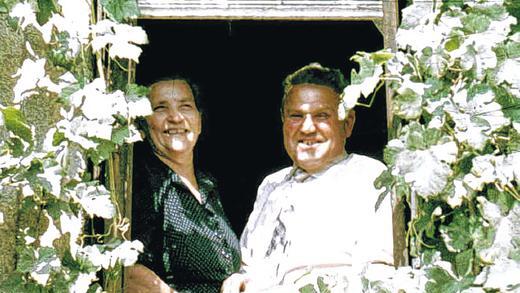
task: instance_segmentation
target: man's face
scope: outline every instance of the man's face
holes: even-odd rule
[[[283,114],[284,119],[283,124],[284,146],[288,154],[295,164],[299,167],[310,173],[315,173],[321,171],[333,161],[344,153],[345,140],[350,136],[354,122],[351,114],[346,120],[339,120],[338,115],[338,109],[339,97],[337,93],[329,87],[312,84],[300,84],[292,87],[289,91],[286,97]]]
[[[159,152],[167,156],[175,155],[181,153],[192,152],[201,131],[201,116],[196,106],[193,94],[191,88],[185,81],[179,80],[163,81],[154,84],[151,89],[150,94],[150,100],[153,110],[153,114],[146,119],[149,125],[151,138],[155,146]]]

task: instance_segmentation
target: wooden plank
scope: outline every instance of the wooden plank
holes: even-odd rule
[[[215,0],[211,1],[207,0],[139,0],[138,4],[141,12],[140,18],[147,19],[266,19],[325,20],[365,20],[382,19],[383,15],[382,6],[382,0],[288,0]]]

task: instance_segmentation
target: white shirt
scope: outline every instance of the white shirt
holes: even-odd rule
[[[375,212],[375,204],[381,191],[374,188],[373,182],[386,167],[381,162],[362,155],[351,154],[321,172],[310,175],[295,167],[288,167],[266,177],[260,186],[253,210],[241,238],[242,270],[255,283],[257,288],[267,288],[285,283],[295,271],[302,271],[315,267],[329,267],[342,266],[358,268],[369,262],[378,262],[393,263],[392,249],[393,247],[392,214],[389,195]]]

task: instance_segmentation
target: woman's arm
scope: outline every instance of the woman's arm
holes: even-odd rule
[[[125,293],[175,293],[176,291],[170,287],[151,270],[144,266],[139,264],[135,265],[127,269],[127,277],[125,281]]]

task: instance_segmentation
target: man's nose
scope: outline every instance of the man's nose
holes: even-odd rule
[[[316,129],[312,116],[310,114],[306,114],[308,115],[305,115],[303,123],[301,127],[301,131],[305,133],[311,133],[315,131]]]

